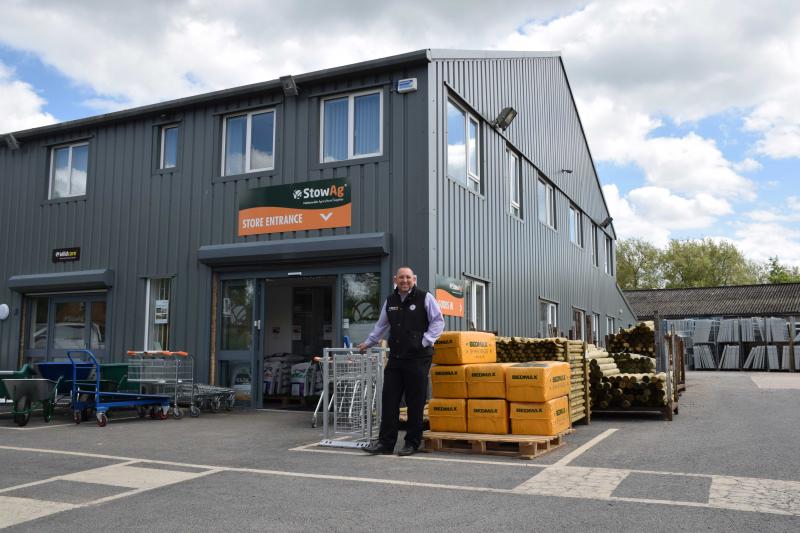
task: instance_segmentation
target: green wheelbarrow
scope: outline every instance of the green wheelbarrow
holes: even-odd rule
[[[13,406],[11,412],[15,423],[20,426],[25,426],[29,421],[32,413],[35,409],[42,408],[44,422],[51,422],[55,408],[57,389],[60,380],[56,381],[40,378],[3,378],[4,396],[12,401]]]

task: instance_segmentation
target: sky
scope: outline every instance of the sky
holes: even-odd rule
[[[0,22],[0,132],[14,131],[152,103],[425,48],[560,51],[619,238],[638,237],[663,247],[671,239],[713,238],[734,243],[750,258],[761,262],[776,254],[783,263],[800,266],[800,2],[793,0],[616,0],[436,1],[407,0],[401,4],[360,0],[284,2],[249,0],[191,0],[116,2],[87,0],[75,2],[3,0]]]

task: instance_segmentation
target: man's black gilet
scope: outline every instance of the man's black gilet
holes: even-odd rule
[[[429,349],[425,349],[422,344],[423,334],[427,331],[429,323],[425,306],[426,292],[414,286],[402,302],[397,289],[388,297],[386,303],[386,310],[390,325],[390,331],[388,343],[390,350],[390,357],[409,358],[431,355]]]

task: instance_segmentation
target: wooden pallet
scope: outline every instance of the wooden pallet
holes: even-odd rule
[[[673,420],[673,414],[678,414],[679,410],[677,402],[673,404],[661,407],[632,407],[629,409],[606,409],[592,408],[592,414],[594,415],[603,413],[615,415],[646,414],[660,414],[664,420],[671,421]]]
[[[564,437],[575,430],[569,429],[555,436],[517,435],[503,435],[459,433],[424,431],[423,436],[423,450],[429,452],[438,451],[473,454],[510,456],[525,459],[532,459],[560,447],[564,444]]]

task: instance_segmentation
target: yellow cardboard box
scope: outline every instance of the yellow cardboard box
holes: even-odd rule
[[[497,399],[469,399],[467,402],[467,425],[469,433],[494,434],[508,434],[508,405],[505,400]]]
[[[429,400],[428,409],[430,427],[430,431],[457,432],[463,433],[467,431],[467,417],[466,404],[467,400],[463,399],[446,399],[434,398]]]
[[[432,398],[467,398],[466,368],[470,365],[433,365],[430,372],[431,376]]]
[[[439,337],[434,346],[433,363],[451,365],[477,363],[485,363],[496,362],[496,342],[494,334],[482,332],[445,332]]]
[[[568,362],[542,361],[540,362],[519,363],[506,367],[506,397],[507,401],[526,402],[545,402],[558,397],[568,395],[570,391],[570,367]]]
[[[501,398],[505,399],[505,368],[514,363],[486,363],[468,365],[466,371],[466,378],[468,398]]]
[[[512,434],[519,435],[556,435],[570,428],[569,403],[567,395],[541,403],[529,403],[511,402],[509,408]]]

